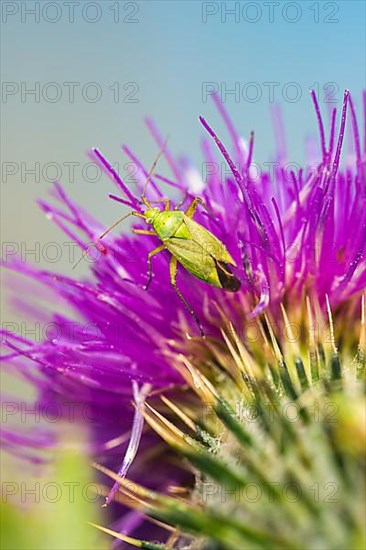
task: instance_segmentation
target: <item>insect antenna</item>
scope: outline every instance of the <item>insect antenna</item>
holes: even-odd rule
[[[115,222],[110,226],[95,240],[90,244],[87,247],[83,252],[81,256],[74,265],[72,269],[75,269],[84,258],[85,258],[89,251],[93,246],[97,246],[100,240],[101,240],[116,227],[121,223],[127,218],[132,215],[144,218],[144,215],[138,212],[133,211],[122,217]]]
[[[79,264],[86,256],[91,248],[98,245],[99,241],[103,239],[104,237],[129,216],[134,215],[145,219],[145,216],[143,214],[136,211],[133,211],[119,219],[110,226],[94,241],[84,250],[81,256],[74,265],[73,268],[74,270]],[[144,184],[143,191],[141,197],[141,202],[151,209],[151,203],[146,199],[146,192],[147,186],[152,176],[156,166],[165,149],[168,139],[168,135],[162,148],[155,159],[149,172],[146,180]],[[127,202],[120,199],[117,199],[121,202]]]
[[[169,136],[167,136],[163,146],[159,152],[153,163],[149,172],[143,188],[143,191],[141,197],[141,201],[149,208],[151,208],[151,203],[147,200],[146,195],[146,191],[149,181],[150,183],[151,178],[159,160],[163,153],[164,153]]]

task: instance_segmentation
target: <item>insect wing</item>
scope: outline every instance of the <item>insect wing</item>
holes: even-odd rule
[[[207,282],[208,279],[211,273],[216,270],[215,260],[213,259],[211,255],[205,252],[204,248],[192,240],[189,240],[173,237],[163,242],[165,246],[190,273],[200,279]]]
[[[224,244],[205,228],[187,216],[184,215],[183,219],[184,223],[188,229],[192,240],[200,246],[206,253],[219,262],[230,264],[236,266],[236,263],[228,252]]]
[[[227,264],[225,264],[222,262],[216,261],[217,274],[222,287],[226,290],[233,292],[237,292],[241,287],[241,283],[239,279],[232,273]]]

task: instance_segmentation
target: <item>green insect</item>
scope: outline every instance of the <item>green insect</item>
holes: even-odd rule
[[[101,234],[95,244],[102,239],[119,224],[130,216],[136,216],[145,220],[153,229],[131,229],[135,234],[142,235],[157,236],[162,243],[147,255],[148,273],[148,280],[143,289],[147,290],[152,280],[152,258],[165,250],[171,253],[170,264],[170,281],[175,291],[198,325],[201,335],[204,336],[203,328],[198,317],[177,286],[177,274],[178,264],[182,265],[191,274],[207,284],[233,292],[239,291],[241,284],[239,279],[233,274],[229,266],[237,267],[235,262],[223,243],[204,227],[193,220],[197,208],[200,204],[209,212],[209,210],[201,198],[194,198],[185,212],[179,209],[183,202],[179,204],[172,210],[170,200],[166,198],[149,202],[146,197],[146,189],[159,158],[163,152],[162,150],[155,160],[146,180],[141,197],[141,202],[146,208],[145,212],[132,211],[118,220]],[[162,210],[151,204],[161,203],[165,205]]]

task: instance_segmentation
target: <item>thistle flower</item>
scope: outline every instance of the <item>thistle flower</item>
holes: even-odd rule
[[[267,172],[255,179],[252,172],[254,138],[252,133],[248,145],[238,134],[219,101],[213,97],[232,137],[231,153],[205,119],[200,119],[207,135],[202,144],[205,161],[213,168],[200,195],[213,215],[199,210],[195,219],[223,242],[236,264],[235,274],[241,282],[241,290],[232,294],[210,286],[182,270],[177,284],[202,324],[206,338],[200,337],[193,320],[170,284],[167,251],[153,259],[154,280],[146,293],[146,255],[158,245],[156,237],[109,233],[100,241],[104,228],[66,195],[58,183],[51,193],[61,206],[40,201],[41,209],[87,254],[90,242],[97,242],[97,259],[91,266],[91,276],[83,281],[12,262],[7,267],[48,289],[53,300],[61,300],[75,315],[38,313],[40,319],[53,322],[54,335],[40,343],[25,341],[9,331],[3,337],[9,364],[37,389],[41,408],[52,400],[64,408],[67,403],[89,404],[98,412],[90,448],[98,469],[115,480],[107,501],[115,499],[133,508],[129,514],[123,506],[121,516],[107,532],[135,546],[151,549],[157,546],[135,538],[147,514],[153,519],[140,533],[153,540],[155,527],[170,548],[362,548],[362,503],[365,430],[362,420],[364,403],[363,382],[366,350],[364,289],[366,280],[366,207],[365,153],[361,152],[358,124],[352,99],[346,90],[338,133],[336,108],[332,111],[328,141],[316,96],[312,92],[320,133],[320,163],[287,174],[285,150],[278,151],[278,166],[271,177]],[[173,206],[192,198],[197,175],[189,165],[177,163],[166,146],[163,151],[174,175],[173,179],[153,174],[146,193],[150,201],[163,199],[162,183],[177,189],[181,196]],[[124,195],[111,197],[140,212],[139,197],[149,173],[126,146],[125,152],[138,167],[141,176],[136,196],[97,149],[92,154]],[[37,461],[37,450],[54,446],[53,434],[24,435],[7,430],[3,435],[6,446]],[[348,108],[350,115],[355,154],[345,170],[339,170]],[[223,157],[233,175],[222,180],[216,166]],[[162,150],[164,141],[151,121],[147,124]],[[22,310],[33,315],[34,307],[28,296]],[[142,223],[132,225],[135,230],[147,229]],[[333,504],[331,490],[339,500]],[[131,426],[131,437],[124,437]]]

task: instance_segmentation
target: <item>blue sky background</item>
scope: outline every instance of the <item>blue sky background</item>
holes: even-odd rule
[[[50,184],[41,172],[38,183],[24,171],[38,162],[42,168],[49,163],[57,163],[61,168],[61,179],[69,192],[106,223],[114,221],[120,214],[120,207],[106,198],[113,185],[105,178],[92,184],[93,174],[83,179],[82,169],[88,161],[84,155],[87,148],[97,145],[112,161],[127,162],[119,147],[127,142],[146,164],[151,164],[157,149],[144,124],[144,115],[152,115],[164,134],[170,133],[170,144],[175,152],[188,154],[195,162],[200,163],[199,138],[204,133],[198,122],[198,115],[205,115],[226,141],[228,136],[211,102],[202,100],[202,87],[206,81],[232,90],[237,82],[244,93],[237,102],[231,94],[227,96],[226,106],[242,135],[247,137],[253,128],[256,134],[255,158],[260,162],[272,159],[275,147],[267,82],[277,82],[274,98],[283,108],[290,159],[296,162],[304,161],[305,137],[317,133],[317,125],[308,90],[316,82],[321,88],[329,82],[327,92],[340,104],[344,88],[348,87],[353,94],[357,108],[361,109],[361,92],[365,85],[365,4],[362,0],[330,2],[319,1],[273,2],[274,17],[271,23],[268,2],[234,2],[164,1],[118,2],[106,0],[99,2],[79,2],[75,7],[74,22],[69,21],[69,9],[64,2],[40,2],[40,22],[30,12],[38,2],[2,2],[2,81],[19,87],[19,92],[2,97],[2,163],[14,162],[19,169],[15,175],[3,175],[1,186],[3,199],[2,240],[29,243],[50,241],[65,242],[64,236],[46,220],[34,203],[37,197],[45,197]],[[96,82],[102,91],[101,99],[94,103],[83,99],[80,90],[89,82]],[[53,103],[42,98],[42,89],[53,81],[62,89],[61,99]],[[28,95],[22,103],[20,90],[22,81],[30,89],[39,81],[41,94],[39,103]],[[290,82],[296,83],[302,97],[296,102],[287,101],[283,91]],[[253,81],[263,95],[258,102],[249,102],[245,86]],[[71,103],[64,82],[80,82],[75,91],[75,101]],[[80,163],[75,169],[75,182],[71,181],[66,163]],[[135,104],[122,101],[129,92],[138,89]],[[120,101],[116,102],[110,86],[117,82],[121,93]],[[68,271],[71,267],[62,260],[53,268]],[[331,105],[321,98],[321,106],[325,114]],[[224,13],[237,5],[239,9],[235,16]],[[51,97],[52,88],[47,88],[45,97]],[[100,17],[95,23],[86,20]],[[92,97],[93,87],[86,90]]]

